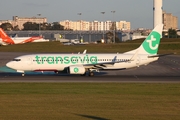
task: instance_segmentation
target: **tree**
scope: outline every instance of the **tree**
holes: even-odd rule
[[[20,30],[18,26],[19,25],[15,26],[14,26],[13,30],[18,31]]]
[[[0,26],[3,30],[7,31],[11,31],[13,28],[12,24],[10,23],[2,23]]]
[[[47,23],[39,23],[41,24],[37,23],[27,22],[23,24],[24,28],[23,30],[39,30],[39,26],[40,28],[40,30],[64,30],[64,26],[61,25],[57,22],[51,23],[53,24]]]
[[[120,41],[120,40],[117,35],[116,32],[115,32],[113,32],[113,33],[109,31],[107,34],[106,32],[106,34],[108,41],[108,42],[113,43],[114,42],[113,38],[114,40],[113,36],[114,38],[114,34],[115,33],[115,43],[119,43]]]
[[[64,30],[64,26],[60,25],[58,22],[54,22],[52,25],[51,29],[54,30]]]
[[[39,24],[30,22],[27,22],[22,25],[24,26],[23,30],[39,30]]]
[[[171,28],[171,29],[168,30],[168,34],[169,38],[176,38],[177,36],[177,31],[176,30]]]
[[[117,29],[116,26],[116,22],[113,22],[111,27],[110,30],[116,30]]]
[[[43,30],[49,30],[49,28],[50,28],[48,23],[44,23],[40,24],[40,29]]]

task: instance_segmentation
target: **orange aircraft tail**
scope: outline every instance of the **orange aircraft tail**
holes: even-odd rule
[[[15,44],[13,40],[6,34],[2,28],[0,28],[0,38],[2,38],[2,42],[4,42],[8,44]]]

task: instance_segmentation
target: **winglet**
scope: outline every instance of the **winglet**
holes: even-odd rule
[[[83,52],[83,54],[86,54],[87,50],[85,49]]]

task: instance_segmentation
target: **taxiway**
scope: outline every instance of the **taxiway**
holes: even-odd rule
[[[99,73],[96,73],[94,77],[84,76],[75,75],[57,74],[53,73],[47,74],[42,73],[36,74],[29,73],[24,77],[21,76],[21,74],[12,72],[4,72],[1,68],[0,71],[0,82],[121,82],[125,82],[130,83],[128,82],[139,83],[137,82],[146,83],[180,83],[180,56],[176,55],[170,55],[168,56],[162,57],[157,61],[145,66],[141,66],[137,68],[115,71],[103,71]],[[4,69],[6,63],[16,57],[22,55],[29,54],[31,53],[27,53],[7,52],[0,52],[0,67]]]

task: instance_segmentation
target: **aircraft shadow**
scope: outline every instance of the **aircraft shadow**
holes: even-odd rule
[[[109,119],[100,117],[89,115],[77,114],[74,115],[80,116],[84,118],[86,118],[96,120],[111,120]]]

